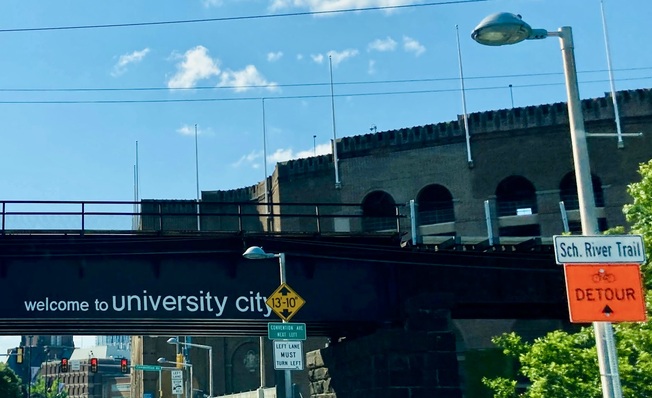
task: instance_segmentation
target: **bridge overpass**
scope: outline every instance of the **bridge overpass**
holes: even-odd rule
[[[249,246],[261,246],[269,253],[284,253],[287,282],[307,302],[291,320],[307,323],[306,372],[294,372],[294,380],[316,394],[333,390],[343,397],[361,393],[374,396],[390,390],[408,390],[423,396],[461,397],[458,369],[463,348],[481,330],[485,339],[504,330],[490,325],[508,326],[515,319],[525,322],[558,320],[564,323],[568,318],[562,268],[555,263],[552,243],[535,237],[485,239],[454,236],[427,236],[412,240],[409,218],[398,207],[394,218],[384,214],[377,220],[361,217],[358,205],[274,205],[269,215],[259,213],[270,209],[257,203],[226,204],[185,201],[139,203],[123,202],[1,202],[0,264],[0,335],[74,335],[193,336],[215,348],[216,393],[221,394],[258,386],[259,380],[239,379],[232,369],[242,364],[243,347],[256,350],[257,338],[267,333],[267,322],[279,320],[264,304],[264,299],[280,285],[277,259],[251,261],[241,256]],[[165,338],[137,337],[132,353],[132,363],[154,363],[161,354],[173,350]],[[151,375],[132,377],[132,393],[157,390],[157,380]],[[194,362],[207,375],[203,355]],[[343,223],[349,227],[347,231],[337,230]],[[386,372],[372,371],[381,365]]]
[[[61,216],[80,218],[134,215],[129,212],[9,211],[3,206],[3,227],[0,239],[0,294],[1,334],[113,334],[263,335],[269,321],[278,320],[261,301],[279,286],[277,260],[253,261],[242,258],[242,253],[250,246],[260,246],[270,253],[285,253],[288,284],[305,299],[306,304],[292,320],[307,323],[310,335],[335,337],[365,334],[378,328],[402,324],[413,302],[427,297],[434,305],[449,310],[453,319],[568,319],[562,268],[555,263],[552,245],[535,238],[486,241],[456,237],[426,237],[421,245],[411,245],[401,230],[374,232],[309,232],[153,230],[44,229],[6,228],[17,216],[44,217]]]

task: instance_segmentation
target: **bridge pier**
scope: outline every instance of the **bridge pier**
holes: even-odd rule
[[[306,356],[310,382],[310,393],[312,398],[363,398],[367,397],[382,398],[461,398],[462,394],[460,386],[454,333],[450,330],[450,311],[443,306],[440,298],[429,296],[411,300],[406,307],[406,317],[403,327],[379,330],[370,335],[353,339],[343,339],[320,350],[308,352]]]

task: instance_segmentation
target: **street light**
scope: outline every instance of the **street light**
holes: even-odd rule
[[[243,257],[247,259],[255,260],[277,258],[279,259],[280,284],[282,285],[286,283],[286,276],[285,253],[266,253],[261,247],[255,246],[251,246],[243,253]],[[285,398],[292,398],[292,390],[291,371],[287,369],[284,370],[285,390]],[[262,379],[264,376],[263,348],[261,343],[260,351],[261,351],[260,359],[261,375],[261,387],[264,383]],[[288,321],[284,320],[281,322],[285,323]]]
[[[178,338],[172,337],[167,340],[167,344],[177,344],[204,349],[208,350],[209,366],[209,398],[213,398],[213,375],[212,346],[205,345],[192,343],[182,342],[178,341]]]
[[[555,32],[549,32],[544,29],[534,29],[517,15],[509,13],[498,13],[489,16],[482,20],[472,32],[471,37],[480,44],[492,46],[498,46],[518,43],[524,40],[541,39],[552,36],[559,37],[561,46],[568,103],[568,110],[573,157],[578,195],[580,216],[583,235],[597,235],[599,231],[596,212],[584,123],[577,79],[572,31],[571,27],[567,26],[561,27]],[[622,397],[612,325],[608,322],[593,322],[604,398]]]
[[[189,363],[183,362],[179,362],[169,361],[164,357],[159,357],[157,360],[158,363],[165,363],[172,364],[177,365],[175,366],[181,365],[185,367],[189,367],[190,379],[189,387],[190,391],[189,397],[192,397],[193,389],[193,365]],[[162,391],[162,385],[161,370],[159,370],[159,390]]]

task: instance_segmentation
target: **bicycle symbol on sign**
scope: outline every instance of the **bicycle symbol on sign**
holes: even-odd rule
[[[614,274],[608,273],[603,269],[600,269],[597,273],[592,275],[592,279],[594,283],[599,283],[605,281],[603,282],[610,283],[615,282],[616,278]]]

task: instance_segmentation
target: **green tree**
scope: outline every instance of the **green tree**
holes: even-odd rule
[[[640,181],[628,185],[628,192],[633,199],[632,203],[624,206],[623,211],[627,220],[631,226],[631,233],[643,235],[644,244],[648,251],[652,250],[652,160],[640,165],[638,172],[641,177]],[[652,273],[650,265],[650,260],[643,268],[646,284],[646,289],[652,287]]]
[[[504,354],[519,361],[519,374],[524,377],[524,384],[521,388],[516,380],[502,377],[483,379],[483,383],[494,393],[495,398],[564,398],[571,397],[598,398],[602,397],[595,341],[592,327],[586,327],[575,333],[560,331],[554,331],[530,343],[514,333],[510,333],[494,338],[493,342],[502,349]],[[642,323],[623,323],[614,325],[614,329],[623,397],[652,397],[652,321]],[[628,185],[628,193],[633,197],[633,203],[624,206],[623,211],[627,220],[631,226],[631,233],[642,234],[647,249],[652,251],[652,161],[640,165],[638,171],[642,180]],[[652,287],[652,272],[649,261],[642,266],[647,288]],[[648,312],[652,305],[652,301],[648,295],[647,304]],[[621,233],[625,231],[622,227],[617,230]]]
[[[67,398],[68,394],[66,389],[63,385],[58,378],[51,379],[49,385],[46,387],[45,379],[43,377],[39,377],[36,382],[31,388],[31,398]]]
[[[22,394],[21,387],[22,383],[20,378],[4,363],[0,363],[0,397],[7,398],[22,398]]]

